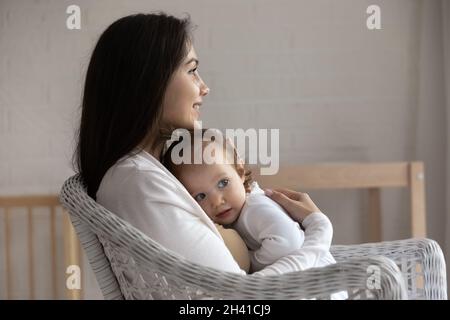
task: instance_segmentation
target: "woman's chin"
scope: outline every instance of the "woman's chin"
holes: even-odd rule
[[[202,129],[201,121],[198,117],[195,121],[194,119],[193,125],[193,129]]]
[[[200,120],[192,119],[191,120],[180,122],[177,124],[173,124],[174,128],[179,129],[185,129],[190,130],[202,128],[198,122]]]

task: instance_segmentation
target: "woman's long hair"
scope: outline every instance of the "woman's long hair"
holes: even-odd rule
[[[192,42],[189,17],[181,19],[161,13],[156,14],[137,14],[124,17],[116,21],[107,28],[100,37],[92,54],[86,76],[77,146],[74,156],[74,163],[81,175],[87,187],[88,194],[95,199],[97,190],[106,171],[120,159],[148,141],[152,141],[151,148],[155,148],[161,141],[160,132],[163,98],[171,76],[181,63],[186,55]]]

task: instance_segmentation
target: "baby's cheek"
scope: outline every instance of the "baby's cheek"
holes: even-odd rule
[[[202,208],[208,216],[212,219],[211,212],[209,206],[206,204],[204,202],[201,206]]]

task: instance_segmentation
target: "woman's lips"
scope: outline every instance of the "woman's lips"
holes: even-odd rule
[[[216,214],[216,218],[222,218],[229,214],[231,212],[231,208],[229,209],[228,209],[222,212],[217,215]]]
[[[198,105],[194,105],[193,108],[195,112],[196,112],[199,117],[200,114],[200,106]]]

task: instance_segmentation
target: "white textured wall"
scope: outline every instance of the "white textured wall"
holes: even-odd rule
[[[421,8],[420,0],[376,1],[381,8],[382,30],[369,31],[366,27],[366,8],[375,1],[350,0],[341,1],[325,0],[296,1],[292,0],[156,1],[59,1],[1,0],[0,8],[0,194],[57,193],[64,180],[73,172],[70,165],[75,128],[78,120],[83,81],[91,50],[101,32],[117,18],[133,13],[163,10],[176,15],[188,11],[197,27],[195,34],[195,47],[200,59],[200,72],[212,91],[205,100],[203,116],[204,126],[224,128],[280,128],[280,156],[282,163],[302,163],[348,161],[387,161],[420,160],[414,158],[417,102],[419,36],[417,23]],[[367,232],[364,197],[353,191],[311,193],[321,209],[330,216],[335,228],[334,243],[354,243],[364,241]],[[407,198],[404,192],[390,190],[384,193],[384,240],[408,238]],[[442,212],[428,212],[429,236],[442,243],[444,233],[440,226],[444,217]],[[66,6],[76,4],[81,7],[82,30],[66,30]],[[88,297],[96,297],[96,290],[88,290]]]

